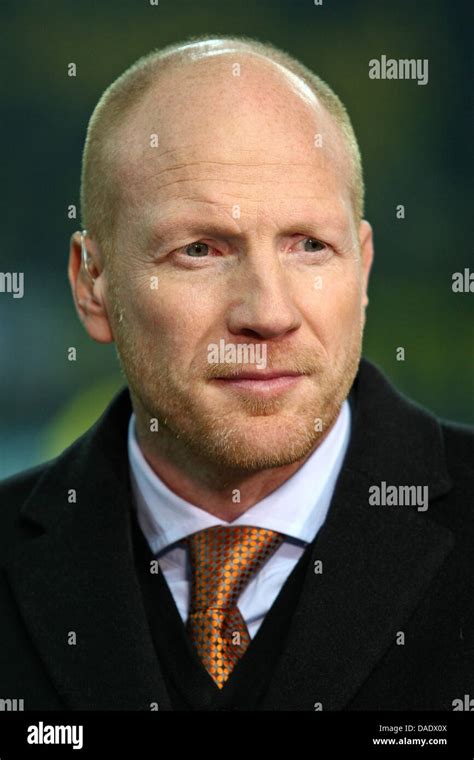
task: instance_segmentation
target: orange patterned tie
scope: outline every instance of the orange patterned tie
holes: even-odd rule
[[[252,526],[240,525],[236,526],[216,526],[202,530],[188,536],[185,540],[189,547],[193,573],[190,611],[186,627],[204,665],[219,688],[223,687],[226,680],[250,643],[250,636],[245,622],[237,606],[237,600],[250,579],[283,541],[283,535],[273,531]]]

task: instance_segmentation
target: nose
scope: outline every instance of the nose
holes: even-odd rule
[[[294,285],[291,281],[289,271],[283,267],[274,250],[264,253],[261,249],[253,254],[250,251],[242,262],[238,272],[230,284],[231,290],[231,305],[227,312],[227,327],[232,334],[267,340],[281,337],[297,329],[301,324],[301,315],[295,303],[293,289]]]

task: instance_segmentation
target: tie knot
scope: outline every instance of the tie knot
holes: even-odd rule
[[[191,612],[212,607],[227,609],[235,606],[241,593],[251,578],[283,541],[283,535],[274,531],[252,526],[241,525],[237,526],[216,526],[196,532],[185,539],[189,547],[193,572],[191,602]]]

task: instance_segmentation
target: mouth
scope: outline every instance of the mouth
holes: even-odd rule
[[[283,370],[281,371],[264,371],[260,372],[256,371],[242,372],[236,375],[229,377],[218,377],[213,379],[212,382],[227,390],[240,391],[245,391],[254,394],[265,396],[277,395],[286,392],[300,383],[304,375],[296,372]]]

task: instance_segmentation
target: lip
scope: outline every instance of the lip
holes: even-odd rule
[[[304,375],[289,371],[272,371],[270,372],[243,372],[238,375],[227,378],[214,378],[213,382],[226,389],[245,391],[266,396],[282,393],[297,385]]]
[[[278,370],[264,371],[257,370],[255,371],[243,371],[238,373],[238,374],[228,378],[224,377],[215,379],[232,380],[248,379],[251,380],[265,380],[274,379],[282,377],[300,377],[301,373],[289,370]]]

